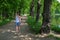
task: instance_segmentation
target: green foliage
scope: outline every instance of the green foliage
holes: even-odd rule
[[[26,14],[29,10],[31,0],[0,0],[0,18],[3,22],[3,18],[5,21],[4,17],[5,19],[8,14],[8,18],[11,19],[15,17],[15,13],[18,11],[23,14],[25,12]]]
[[[51,28],[54,32],[60,33],[60,26],[58,25],[52,25]]]
[[[30,16],[28,16],[27,22],[32,32],[37,33],[39,33],[41,27],[41,23],[40,22],[36,23],[35,22],[35,18],[33,18]]]
[[[1,6],[0,4],[0,9],[3,13],[4,9],[8,11],[6,12],[8,12],[12,11],[10,12],[17,10],[19,5],[20,0],[1,0],[0,2]]]
[[[25,14],[23,13],[28,13],[29,14],[30,5],[32,1],[33,0],[0,0],[0,25],[1,25],[8,23],[12,18],[14,18],[15,13],[16,13],[19,9],[20,13]],[[58,0],[52,0],[52,4],[50,9],[51,11],[51,24],[54,25],[50,28],[55,31],[56,31],[60,32],[59,30],[60,30],[60,28],[57,27],[59,26],[55,26],[59,24],[60,24],[60,17],[54,15],[58,13],[60,14],[60,3],[58,2],[56,1]],[[41,16],[38,22],[36,24],[35,22],[35,18],[33,18],[30,16],[28,16],[27,22],[29,25],[32,31],[36,32],[37,34],[39,32],[42,21],[41,18],[42,20],[42,15]],[[37,0],[34,0],[34,16],[36,16],[37,4]],[[43,6],[44,8],[43,4],[44,6],[44,0],[41,0],[40,2],[41,6],[40,10],[40,14],[42,14],[43,11]],[[10,19],[3,19],[6,18],[2,16],[2,15],[6,16],[4,14],[8,15],[7,14],[10,16],[8,18]],[[5,14],[5,12],[6,12],[6,13]],[[59,14],[59,16],[60,16],[60,15]]]
[[[30,26],[35,24],[35,19],[30,16],[28,16],[27,22]]]
[[[9,20],[13,18],[16,12],[17,10],[18,12],[18,10],[20,6],[19,7],[20,3],[21,0],[0,0],[0,22],[1,20],[0,25],[1,25],[5,24],[9,22],[9,21],[5,19],[8,18],[9,18]]]
[[[56,17],[54,16],[58,13],[59,15],[60,11],[60,8],[59,10],[60,6],[59,4],[60,4],[57,0],[52,0],[52,3],[50,11],[51,9],[51,17],[54,18]]]
[[[60,38],[56,37],[56,40],[60,40]]]
[[[60,26],[59,28],[60,22],[60,14],[59,16],[60,12],[59,9],[60,11],[59,7],[60,7],[59,3],[60,4],[57,0],[53,0],[52,2],[51,9],[51,29],[55,32],[60,33]],[[57,14],[59,15],[56,15]]]
[[[4,25],[11,21],[10,19],[3,19],[5,20],[0,20],[0,26]]]

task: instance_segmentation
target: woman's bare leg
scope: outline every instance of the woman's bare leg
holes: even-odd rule
[[[19,32],[18,26],[16,26],[16,32]]]
[[[18,31],[20,31],[20,25],[18,28]]]

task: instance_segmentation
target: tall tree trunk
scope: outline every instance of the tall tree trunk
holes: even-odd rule
[[[50,32],[50,8],[52,0],[44,0],[44,6],[42,16],[43,16],[42,25],[41,32],[48,33]]]
[[[34,14],[34,0],[32,0],[30,7],[30,16],[32,16],[33,18]]]
[[[4,18],[4,19],[9,17],[9,16],[6,9],[4,9],[2,15]]]
[[[40,0],[38,0],[37,5],[37,11],[36,18],[36,22],[38,22],[39,18],[40,11],[41,3],[40,5]]]

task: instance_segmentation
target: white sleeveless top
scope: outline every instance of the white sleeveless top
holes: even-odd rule
[[[16,22],[19,22],[19,18],[20,17],[16,16]]]

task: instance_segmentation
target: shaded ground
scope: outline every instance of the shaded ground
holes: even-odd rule
[[[22,19],[21,28],[20,26],[20,31],[16,37],[15,32],[15,22],[13,22],[13,21],[1,27],[0,28],[0,40],[56,40],[56,39],[52,37],[50,38],[51,37],[46,37],[42,38],[40,34],[36,34],[38,35],[30,33],[29,28],[27,25],[28,24],[23,22],[26,22],[24,20],[26,19]]]

